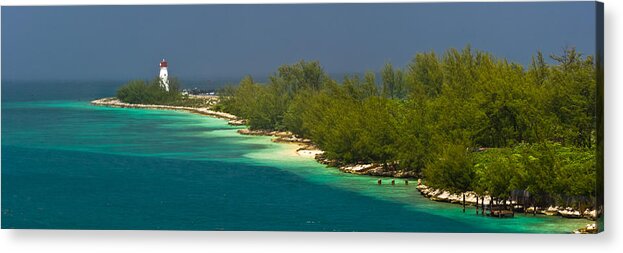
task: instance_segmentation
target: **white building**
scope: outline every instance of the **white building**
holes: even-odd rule
[[[168,69],[167,71],[168,64],[166,60],[164,58],[160,63],[160,72],[159,76],[161,85],[166,91],[169,91],[169,86],[168,73]]]

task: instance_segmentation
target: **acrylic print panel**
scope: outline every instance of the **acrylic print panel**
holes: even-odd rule
[[[471,3],[112,6],[2,7],[2,229],[68,229],[312,231],[558,233],[595,233],[603,229],[603,4],[595,2]]]

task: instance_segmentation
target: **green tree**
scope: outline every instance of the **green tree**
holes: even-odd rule
[[[416,55],[408,66],[407,74],[408,86],[412,95],[417,96],[425,96],[428,98],[434,98],[440,95],[443,82],[443,76],[442,67],[437,57],[434,52],[429,53],[421,53]]]
[[[175,78],[170,79],[170,91],[167,92],[161,85],[160,78],[157,77],[148,82],[141,80],[134,80],[130,81],[119,88],[116,95],[119,100],[126,103],[143,104],[156,104],[173,105],[181,103],[184,98],[180,92],[180,82]]]
[[[463,193],[463,212],[465,212],[465,192],[472,190],[472,184],[475,177],[474,166],[470,158],[469,158],[467,149],[462,145],[458,145],[450,144],[442,148],[437,155],[438,159],[433,159],[426,167],[423,171],[428,183],[432,186],[438,188],[446,189],[454,194]]]
[[[382,93],[386,98],[395,99],[393,98],[401,99],[406,96],[406,91],[403,73],[401,70],[394,70],[394,69],[391,63],[386,63],[381,72],[382,80]]]

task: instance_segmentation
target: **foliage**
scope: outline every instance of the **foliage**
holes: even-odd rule
[[[191,103],[193,101],[188,101],[187,97],[183,96],[180,92],[180,82],[175,78],[169,78],[169,90],[168,92],[162,87],[160,78],[157,77],[149,82],[142,80],[132,80],[120,87],[117,91],[116,97],[122,102],[138,104],[151,104],[174,105],[183,105]]]
[[[472,183],[474,176],[474,167],[470,158],[467,148],[461,145],[454,144],[450,144],[443,147],[436,158],[431,161],[424,170],[424,176],[430,180],[426,181],[432,186],[438,188],[446,189],[453,193],[459,193],[472,190]]]
[[[473,187],[482,193],[486,192],[497,198],[508,198],[513,190],[521,189],[531,193],[533,200],[540,204],[555,204],[573,206],[587,205],[594,202],[596,183],[596,154],[594,149],[562,146],[558,143],[545,142],[537,144],[522,144],[509,148],[498,148],[472,154],[472,159],[477,164],[474,166],[477,179],[473,181]]]
[[[542,204],[558,202],[578,203],[588,201],[595,194],[596,174],[595,158],[597,93],[595,65],[591,56],[585,57],[571,48],[564,49],[561,55],[551,55],[554,64],[548,64],[541,52],[537,52],[528,68],[468,47],[461,50],[449,49],[440,56],[433,52],[417,54],[403,70],[388,63],[381,69],[379,81],[374,73],[369,71],[362,75],[345,75],[341,84],[331,79],[318,62],[300,62],[279,67],[265,84],[255,83],[251,77],[245,77],[238,86],[225,88],[222,93],[220,106],[226,111],[246,118],[252,129],[288,130],[302,137],[309,138],[323,150],[327,158],[347,163],[363,163],[374,162],[387,165],[387,169],[401,169],[420,173],[428,183],[457,192],[473,190],[481,194],[488,193],[500,199],[509,198],[514,190],[525,190],[533,196],[532,200]],[[485,152],[474,152],[482,147],[487,148]]]

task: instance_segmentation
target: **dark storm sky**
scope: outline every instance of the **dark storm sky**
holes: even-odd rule
[[[462,48],[469,43],[474,48],[489,51],[498,56],[524,64],[529,63],[531,57],[539,48],[547,55],[560,52],[564,46],[574,46],[584,54],[595,54],[595,19],[594,2],[548,3],[469,3],[282,5],[194,5],[172,6],[85,6],[63,7],[2,7],[2,80],[68,80],[148,78],[157,75],[159,59],[168,58],[170,74],[185,79],[199,79],[238,78],[245,74],[266,75],[274,72],[279,65],[300,60],[319,60],[327,72],[334,73],[377,71],[386,61],[402,67],[418,52],[433,50],[439,53],[450,47]]]

